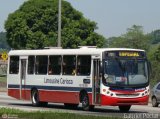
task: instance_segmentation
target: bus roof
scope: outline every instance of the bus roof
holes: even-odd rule
[[[144,50],[138,49],[121,48],[93,48],[81,47],[83,48],[75,49],[47,49],[31,50],[11,50],[8,55],[11,56],[15,55],[20,56],[36,55],[74,55],[72,54],[77,55],[95,55],[100,54],[105,51],[143,51],[144,53]]]

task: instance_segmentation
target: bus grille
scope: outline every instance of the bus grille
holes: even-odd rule
[[[123,97],[134,97],[139,96],[139,93],[135,93],[133,94],[116,94],[116,96]]]

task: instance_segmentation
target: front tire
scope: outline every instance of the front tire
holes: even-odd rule
[[[93,110],[94,109],[94,105],[89,105],[89,98],[87,93],[84,93],[82,96],[81,101],[82,105],[82,109],[85,111]]]
[[[156,97],[152,97],[152,106],[154,107],[158,107],[159,104],[158,103]]]
[[[124,106],[119,106],[119,110],[122,112],[128,112],[130,110],[131,106],[132,105],[128,105]]]

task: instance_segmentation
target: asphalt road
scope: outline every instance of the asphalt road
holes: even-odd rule
[[[0,108],[3,107],[14,108],[23,110],[28,111],[48,111],[61,112],[74,113],[82,115],[86,115],[103,116],[107,116],[121,117],[127,119],[144,119],[160,119],[160,106],[158,107],[152,107],[151,104],[148,104],[148,106],[143,106],[137,105],[132,106],[129,112],[127,113],[121,113],[116,105],[115,107],[112,106],[104,106],[100,107],[96,106],[94,111],[82,111],[82,109],[80,105],[76,110],[68,109],[66,109],[63,104],[48,103],[50,104],[46,107],[34,107],[32,106],[30,101],[23,101],[12,98],[8,96],[7,95],[5,92],[0,92]]]

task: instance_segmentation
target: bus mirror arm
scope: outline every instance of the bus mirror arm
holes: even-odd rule
[[[149,61],[147,61],[148,67],[148,73],[149,77],[150,77],[152,73],[152,69],[151,62]]]
[[[100,63],[100,67],[99,65],[100,68],[99,73],[101,77],[103,73],[103,66],[101,61]]]

